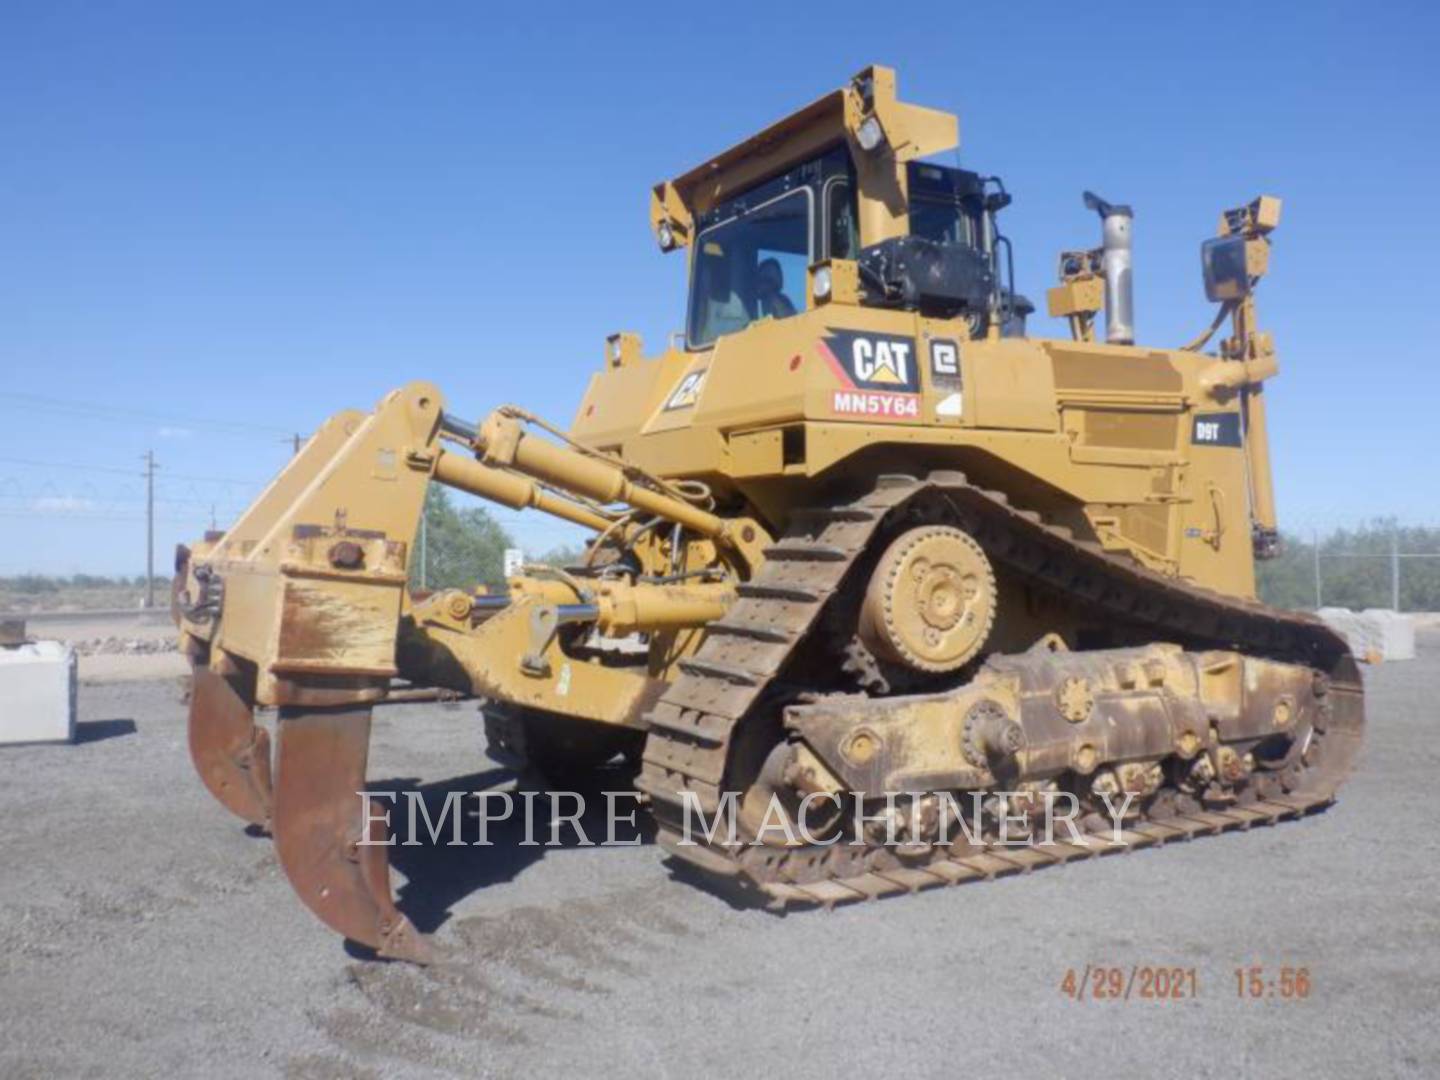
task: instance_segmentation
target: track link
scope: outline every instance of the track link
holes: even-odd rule
[[[712,633],[653,708],[638,787],[649,796],[665,850],[711,874],[737,878],[761,890],[772,904],[837,904],[1020,873],[1039,867],[1290,820],[1330,805],[1357,751],[1364,719],[1359,673],[1344,642],[1317,620],[1214,592],[1147,569],[1010,505],[1004,494],[974,487],[958,472],[934,472],[925,477],[885,476],[856,501],[799,510],[755,579],[742,586],[720,632]],[[1113,833],[1108,827],[1077,842],[966,852],[937,848],[926,861],[899,864],[867,848],[841,844],[826,848],[717,847],[680,843],[686,791],[707,815],[716,812],[726,785],[734,735],[764,704],[764,699],[888,517],[921,495],[939,496],[992,559],[1030,580],[1094,606],[1111,617],[1152,628],[1156,638],[1195,648],[1226,648],[1306,666],[1328,681],[1325,715],[1315,728],[1325,745],[1316,765],[1282,774],[1283,793],[1221,810],[1155,814]]]

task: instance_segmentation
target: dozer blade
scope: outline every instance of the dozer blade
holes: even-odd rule
[[[255,724],[253,708],[230,679],[216,673],[201,663],[193,666],[188,731],[189,748],[194,766],[208,789],[220,803],[241,819],[268,828],[272,801],[270,738],[265,729]]]
[[[396,907],[391,896],[386,828],[380,819],[366,821],[364,797],[371,722],[369,707],[337,709],[282,708],[278,725],[277,775],[272,830],[280,863],[301,899],[325,924],[350,939],[373,948],[382,956],[426,965],[434,959],[433,946]]]

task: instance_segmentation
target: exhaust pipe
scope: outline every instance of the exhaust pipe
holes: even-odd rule
[[[1106,339],[1108,343],[1129,345],[1134,343],[1132,261],[1132,229],[1133,211],[1130,206],[1111,204],[1087,190],[1083,195],[1085,208],[1096,211],[1102,219],[1105,285]]]

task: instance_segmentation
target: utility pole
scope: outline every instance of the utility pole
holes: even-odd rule
[[[1391,564],[1392,610],[1398,612],[1400,611],[1400,568],[1398,524],[1392,527]]]
[[[146,513],[147,527],[147,566],[145,608],[150,609],[154,607],[154,478],[156,466],[153,450],[148,450],[142,459],[145,463],[145,477],[147,485],[147,509]]]
[[[1312,532],[1314,589],[1315,595],[1315,607],[1318,612],[1322,604],[1322,583],[1320,553],[1320,541],[1317,527]]]

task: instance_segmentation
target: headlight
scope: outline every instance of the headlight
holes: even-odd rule
[[[1242,236],[1226,236],[1205,240],[1201,246],[1203,274],[1207,299],[1212,302],[1240,300],[1250,292],[1250,276],[1248,270],[1246,247],[1246,238]]]
[[[832,288],[832,273],[830,268],[827,266],[816,269],[812,276],[812,294],[815,300],[819,301],[829,299]]]
[[[662,221],[657,228],[657,240],[662,251],[671,251],[675,245],[674,235],[669,221]]]
[[[876,116],[872,114],[863,120],[856,131],[856,137],[861,148],[867,152],[872,152],[884,142],[885,134],[882,125]]]

